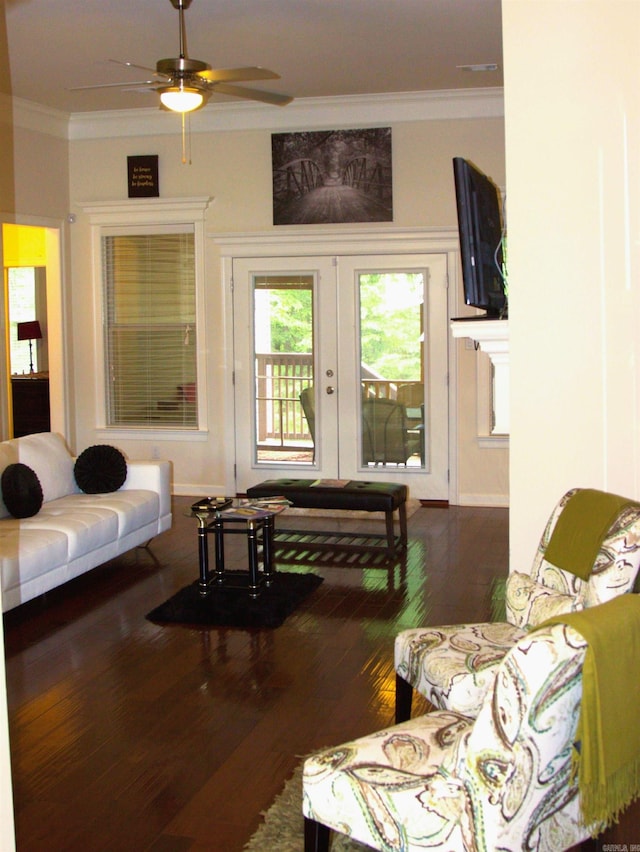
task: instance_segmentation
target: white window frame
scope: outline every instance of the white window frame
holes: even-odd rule
[[[106,436],[116,433],[120,438],[135,439],[186,439],[190,436],[205,438],[208,433],[206,394],[207,386],[205,348],[202,343],[206,338],[204,311],[204,292],[205,270],[204,260],[205,240],[205,214],[211,200],[208,196],[184,199],[149,199],[129,201],[84,203],[81,208],[88,214],[91,230],[95,332],[96,426],[99,434]],[[176,227],[193,227],[196,301],[196,338],[200,343],[197,348],[196,360],[197,378],[197,428],[184,428],[154,426],[124,427],[107,425],[106,355],[104,333],[104,287],[102,265],[102,237],[121,234],[162,233]]]

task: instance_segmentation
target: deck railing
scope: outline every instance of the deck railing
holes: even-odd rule
[[[300,401],[300,394],[305,387],[313,384],[313,355],[309,353],[262,353],[256,355],[257,442],[259,447],[277,448],[308,447],[312,440]],[[363,365],[361,371],[362,396],[396,399],[400,382],[381,378]]]
[[[313,384],[313,355],[296,353],[266,353],[256,355],[257,438],[259,446],[285,446],[290,447],[311,442],[311,436],[300,403],[300,394],[305,387]]]

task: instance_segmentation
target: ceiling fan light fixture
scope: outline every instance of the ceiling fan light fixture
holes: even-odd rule
[[[204,94],[200,89],[179,83],[179,85],[169,86],[160,89],[160,99],[162,104],[168,109],[175,112],[182,113],[190,112],[198,109],[204,105],[207,99]]]

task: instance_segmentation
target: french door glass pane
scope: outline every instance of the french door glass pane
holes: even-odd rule
[[[363,467],[405,467],[424,468],[426,464],[425,432],[424,319],[425,275],[421,272],[359,273],[361,421]]]
[[[314,374],[313,335],[314,324],[313,275],[269,275],[253,276],[255,376],[255,445],[256,461],[264,463],[311,465],[314,460],[313,378]]]

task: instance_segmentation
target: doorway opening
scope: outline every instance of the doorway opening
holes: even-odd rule
[[[41,267],[7,267],[7,287],[9,330],[9,365],[12,376],[41,374],[48,372],[48,361],[45,335],[46,331],[46,281],[45,270]]]
[[[60,328],[56,328],[51,336],[51,307],[59,305],[60,287],[59,234],[58,230],[45,227],[4,223],[2,229],[4,270],[5,364],[8,391],[1,407],[7,414],[2,430],[13,438],[51,429],[50,364],[61,362],[60,339]],[[54,384],[61,385],[61,370],[55,370]],[[54,341],[54,358],[50,357],[52,336]]]

